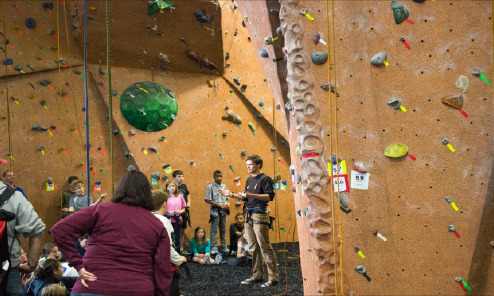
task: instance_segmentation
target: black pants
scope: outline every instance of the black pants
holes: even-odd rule
[[[177,271],[172,271],[172,280],[170,292],[169,296],[180,296],[181,292],[180,293],[179,280],[181,276],[177,269]]]
[[[179,252],[180,236],[181,227],[181,223],[179,222],[176,222],[172,223],[172,224],[174,232],[174,246],[177,251],[178,252]]]

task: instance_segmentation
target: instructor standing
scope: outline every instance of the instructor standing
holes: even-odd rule
[[[236,195],[232,194],[231,197],[236,198],[245,202],[245,226],[244,230],[247,235],[247,239],[250,251],[254,254],[252,263],[254,276],[240,283],[244,285],[262,282],[264,278],[264,261],[266,262],[268,273],[268,281],[260,287],[267,287],[276,285],[279,280],[279,272],[275,253],[270,243],[269,237],[270,221],[268,213],[268,202],[274,200],[273,180],[268,176],[261,172],[263,161],[258,155],[254,154],[247,157],[247,169],[251,175],[246,182],[245,192]],[[229,194],[228,190],[220,193],[223,194]]]

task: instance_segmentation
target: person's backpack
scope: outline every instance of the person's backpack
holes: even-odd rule
[[[0,196],[0,295],[5,295],[7,286],[7,279],[10,268],[11,268],[10,255],[12,249],[13,243],[9,250],[8,243],[7,222],[14,220],[17,216],[13,213],[2,209],[1,208],[10,198],[17,189],[7,186],[4,191]]]

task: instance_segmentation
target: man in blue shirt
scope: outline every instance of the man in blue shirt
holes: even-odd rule
[[[16,186],[13,182],[14,182],[14,180],[15,176],[13,172],[9,170],[8,170],[3,173],[3,182],[8,186],[14,188],[18,189],[16,190],[23,194],[23,195],[27,200],[27,197],[21,188]]]

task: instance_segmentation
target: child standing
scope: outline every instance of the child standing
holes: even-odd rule
[[[168,208],[167,201],[169,195],[160,190],[152,190],[152,197],[154,208],[153,213],[164,225],[167,231],[170,238],[170,256],[172,276],[172,282],[169,296],[181,296],[179,284],[180,275],[178,272],[178,266],[183,265],[181,264],[187,262],[186,258],[179,255],[173,246],[174,246],[174,232],[173,227],[170,221],[164,216],[167,212]]]
[[[211,254],[222,253],[229,253],[230,251],[226,243],[226,233],[227,217],[230,213],[229,209],[228,196],[223,196],[219,191],[227,191],[226,185],[222,184],[222,172],[218,170],[213,173],[214,178],[214,182],[206,187],[206,191],[205,202],[210,204],[210,218],[209,222],[211,223],[210,229],[211,247]],[[221,249],[218,251],[217,242],[217,237],[218,227],[220,234]]]
[[[69,204],[69,208],[68,212],[70,213],[74,213],[88,206],[88,195],[84,193],[84,185],[82,181],[76,181],[74,187],[75,195],[71,197]],[[103,198],[108,194],[104,193],[102,194],[101,194],[99,199],[98,199],[94,204],[91,196],[89,196],[89,205],[92,206],[97,204],[101,202]]]
[[[196,227],[194,237],[190,242],[190,250],[192,261],[202,264],[219,264],[221,260],[221,256],[218,255],[214,261],[210,256],[210,240],[205,237],[205,230],[201,227]]]
[[[235,216],[235,223],[231,224],[230,227],[230,255],[235,254],[236,256],[237,252],[237,244],[239,240],[242,236],[242,234],[244,227],[244,218],[242,213],[237,213]]]
[[[174,180],[167,181],[165,190],[169,197],[167,201],[168,209],[166,216],[167,216],[172,224],[174,232],[174,246],[176,250],[179,250],[180,234],[181,223],[183,222],[181,215],[185,212],[186,204],[184,199],[179,193],[178,188],[175,184]]]
[[[70,215],[69,208],[70,201],[71,197],[75,195],[74,186],[77,181],[78,183],[78,177],[74,176],[70,176],[68,180],[69,187],[70,187],[68,191],[63,192],[62,197],[61,205],[62,207],[62,218],[64,218]]]

